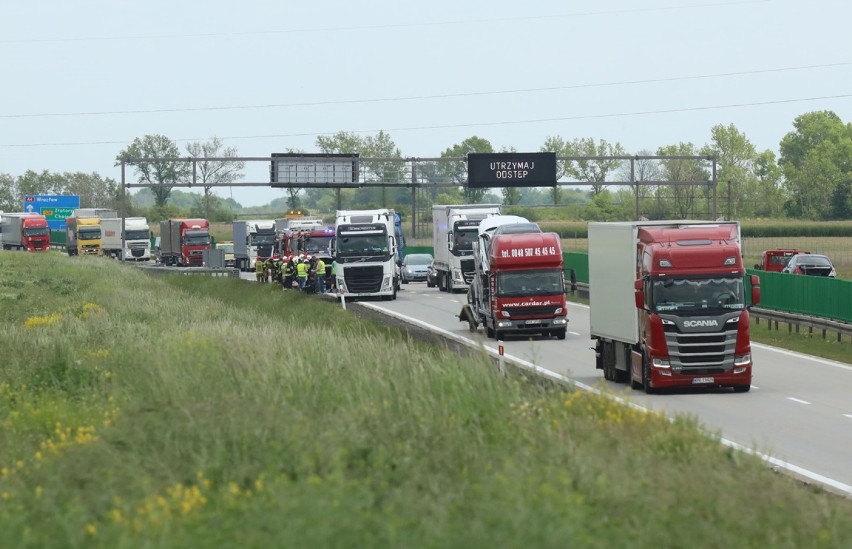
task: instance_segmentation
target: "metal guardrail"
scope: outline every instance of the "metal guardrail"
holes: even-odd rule
[[[841,343],[844,336],[852,340],[852,324],[817,317],[762,308],[753,307],[750,314],[755,317],[758,325],[763,318],[768,322],[769,329],[780,330],[779,323],[787,324],[788,333],[800,333],[801,327],[806,327],[809,334],[813,334],[815,329],[820,331],[824,340],[829,332],[836,333],[836,342]]]

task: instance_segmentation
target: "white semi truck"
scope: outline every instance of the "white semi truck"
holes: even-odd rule
[[[340,210],[336,212],[334,253],[336,262],[336,282],[338,290],[346,297],[381,297],[387,300],[395,300],[399,284],[398,243],[395,234],[395,212],[390,209],[378,209],[374,210]]]
[[[121,260],[144,261],[149,261],[151,257],[150,227],[145,217],[128,217],[123,219],[121,218],[101,218],[101,225],[102,241],[101,246],[103,255]],[[122,240],[122,220],[124,224],[124,237]]]
[[[489,217],[500,215],[500,205],[433,205],[433,244],[437,286],[441,291],[467,290],[474,275],[473,249],[472,244],[477,238],[477,231],[481,221]]]
[[[266,259],[272,256],[276,239],[276,227],[275,220],[240,220],[233,222],[233,232],[234,254],[237,267],[243,271],[249,271],[255,269],[256,258]]]

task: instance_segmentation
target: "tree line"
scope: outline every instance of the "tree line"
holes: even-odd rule
[[[852,218],[852,123],[844,123],[833,111],[814,111],[797,116],[790,131],[780,140],[778,157],[772,150],[759,151],[734,124],[713,126],[708,144],[679,143],[630,153],[620,144],[599,139],[547,136],[539,150],[556,152],[557,157],[651,155],[716,157],[719,211],[729,218],[797,218],[815,220],[842,220]],[[418,202],[447,203],[499,202],[505,205],[578,204],[580,218],[594,220],[631,218],[636,199],[648,218],[682,217],[708,213],[702,209],[709,199],[708,186],[639,185],[632,189],[607,185],[607,181],[708,181],[711,177],[707,165],[693,160],[669,160],[637,162],[632,173],[625,173],[625,162],[606,159],[559,161],[557,176],[563,181],[585,182],[583,190],[560,187],[541,189],[470,189],[464,186],[467,170],[464,162],[443,162],[418,166],[418,182],[451,181],[459,186],[436,187]],[[127,158],[154,158],[151,162],[128,165],[127,181],[155,185],[125,197],[129,212],[158,219],[179,215],[195,215],[226,222],[244,210],[236,201],[215,196],[212,186],[233,184],[243,178],[244,162],[238,160],[237,148],[227,147],[220,138],[186,144],[184,154],[175,142],[163,135],[146,135],[136,139],[116,155],[116,165]],[[121,199],[121,182],[92,173],[58,173],[29,171],[16,177],[0,172],[0,211],[19,211],[23,195],[64,194],[80,195],[82,207],[117,207]],[[339,199],[346,208],[394,207],[402,211],[411,208],[411,189],[382,186],[342,189],[339,197],[325,189],[285,189],[282,198],[261,209],[304,209],[319,212],[333,212]],[[318,152],[351,154],[391,160],[367,162],[361,167],[368,181],[408,181],[401,161],[405,158],[388,133],[381,131],[374,135],[361,136],[347,131],[316,138]],[[463,158],[469,153],[514,152],[513,148],[496,149],[487,139],[473,135],[439,153],[441,158]],[[188,156],[198,159],[195,179],[205,192],[201,195],[177,191],[174,184],[191,181],[190,164],[169,160]],[[290,148],[289,153],[305,153]]]

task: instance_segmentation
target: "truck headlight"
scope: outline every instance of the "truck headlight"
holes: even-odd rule
[[[751,363],[751,359],[750,354],[741,355],[735,356],[734,363],[735,366],[745,366]]]
[[[652,361],[652,365],[657,368],[665,369],[669,369],[671,366],[670,367],[670,362],[668,359],[654,358]]]
[[[553,324],[556,325],[560,325],[567,324],[567,322],[568,322],[566,318],[562,317],[563,318],[557,318],[553,320]]]
[[[500,313],[501,316],[505,318],[510,318],[511,315],[510,314],[508,310],[502,310]]]

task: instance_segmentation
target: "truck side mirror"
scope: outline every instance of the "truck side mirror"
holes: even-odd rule
[[[641,278],[634,281],[634,291],[635,307],[638,309],[645,309],[644,282]]]
[[[758,275],[750,275],[751,285],[751,304],[755,305],[759,304],[761,296],[760,293],[760,280]]]
[[[453,233],[452,231],[448,231],[447,236],[447,246],[450,251],[453,249]]]

